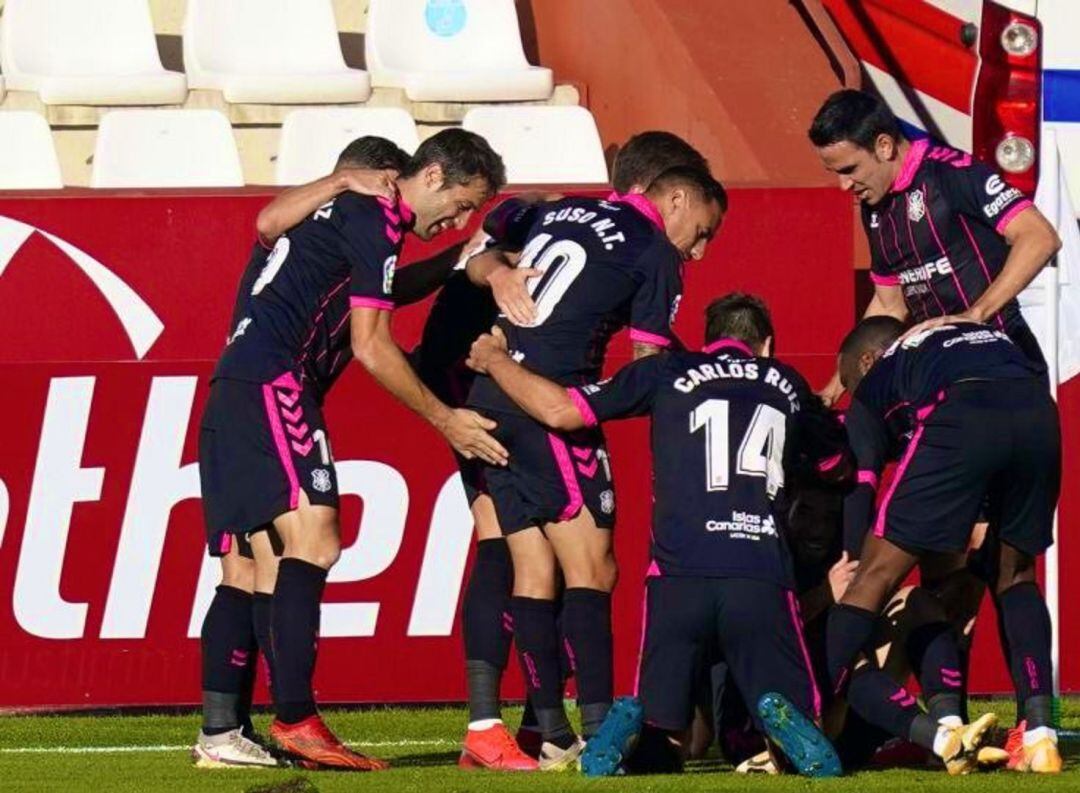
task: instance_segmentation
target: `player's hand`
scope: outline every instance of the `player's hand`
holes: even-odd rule
[[[542,275],[542,271],[531,268],[514,268],[499,266],[492,271],[487,279],[498,308],[515,326],[530,326],[536,318],[536,306],[526,287],[528,279]]]
[[[929,319],[917,324],[911,328],[902,335],[901,339],[905,339],[943,326],[958,323],[982,323],[982,319],[978,317],[972,312],[966,312],[956,315],[948,315]]]
[[[508,345],[504,332],[496,325],[489,334],[483,334],[473,342],[466,363],[470,368],[482,374],[486,374],[491,363],[495,358],[507,355]]]
[[[826,407],[831,407],[837,403],[842,397],[845,391],[844,387],[841,382],[839,372],[833,375],[828,384],[816,394],[822,401]]]
[[[488,433],[497,426],[495,422],[473,411],[465,409],[453,409],[445,423],[439,426],[440,431],[455,450],[467,459],[479,458],[492,465],[506,466],[508,459],[508,451]]]
[[[847,589],[854,577],[859,564],[859,560],[849,560],[848,552],[844,551],[841,557],[829,570],[828,579],[834,602],[839,603],[845,594]]]
[[[343,180],[347,190],[363,195],[393,199],[398,195],[395,180],[399,172],[393,170],[379,170],[355,168],[343,168],[338,172]]]

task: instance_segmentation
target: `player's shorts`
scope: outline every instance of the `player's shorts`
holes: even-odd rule
[[[229,550],[223,545],[222,534],[243,535],[266,527],[279,516],[297,508],[301,489],[311,504],[339,507],[338,486],[322,413],[314,395],[302,387],[290,373],[264,384],[219,378],[212,383],[200,429],[199,468],[208,543],[212,554]]]
[[[771,582],[748,579],[660,576],[647,581],[645,625],[638,688],[646,722],[663,730],[685,730],[691,723],[699,672],[718,649],[734,682],[747,704],[758,731],[762,729],[755,705],[763,694],[770,692],[782,694],[808,718],[818,718],[821,699],[810,668],[810,661],[802,634],[795,594]]]
[[[991,531],[1002,541],[1030,555],[1038,555],[1052,544],[1052,521],[1060,489],[1061,467],[1060,429],[1057,408],[1044,385],[1038,380],[967,381],[950,387],[930,414],[918,425],[884,497],[873,528],[875,534],[912,551],[957,553],[966,550],[973,527],[984,504]]]
[[[615,521],[615,500],[609,460],[602,432],[594,427],[568,433],[553,432],[523,414],[492,412],[487,416],[498,423],[492,434],[509,452],[509,464],[505,467],[480,464],[479,471],[468,465],[469,475],[463,474],[471,504],[480,493],[491,495],[502,532],[509,534],[531,527],[569,520],[576,517],[584,507],[589,510],[599,528],[612,529]]]

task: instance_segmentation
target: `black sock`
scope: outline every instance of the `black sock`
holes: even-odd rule
[[[590,737],[598,730],[611,706],[613,691],[611,605],[611,593],[586,588],[568,588],[564,593],[562,617],[562,628],[566,652],[573,664],[577,682],[578,700],[582,716],[583,736]]]
[[[959,636],[957,647],[959,656],[962,684],[960,695],[959,711],[962,722],[966,724],[970,722],[968,704],[968,688],[970,680],[970,669],[971,651],[974,635],[974,623],[968,632]]]
[[[465,591],[462,614],[463,633],[468,673],[468,701],[471,721],[501,717],[499,694],[502,674],[507,664],[514,626],[508,610],[512,585],[512,564],[505,539],[498,538],[478,541],[475,562]]]
[[[907,642],[907,648],[932,718],[936,721],[947,716],[960,716],[960,700],[963,687],[963,673],[955,634],[951,624],[943,621],[921,626],[912,631]]]
[[[514,624],[514,637],[526,686],[545,740],[564,748],[571,745],[574,737],[562,703],[563,692],[559,656],[559,641],[555,618],[555,605],[553,601],[515,596],[511,598],[511,612]]]
[[[1051,725],[1050,705],[1052,693],[1051,636],[1051,622],[1045,602],[1036,584],[1025,582],[1011,587],[1000,595],[999,602],[1010,651],[1010,667],[1022,709],[1018,713],[1018,718],[1027,720],[1027,730]]]
[[[252,612],[254,631],[261,655],[265,679],[272,701],[274,697],[273,690],[275,676],[273,658],[273,649],[271,635],[271,620],[273,596],[271,593],[255,592],[253,598],[253,607]]]
[[[539,731],[539,727],[534,708],[530,699],[526,698],[524,705],[521,721],[520,728],[535,731]]]
[[[255,645],[251,618],[252,596],[241,589],[219,584],[204,621],[201,633],[203,708],[204,733],[211,734],[223,732],[241,726],[237,709],[245,688],[245,677],[254,658]]]
[[[272,605],[271,624],[275,681],[274,686],[275,704],[278,720],[289,724],[296,723],[316,714],[312,685],[316,657],[321,599],[328,570],[298,559],[286,558],[281,560]]]
[[[871,638],[878,615],[865,609],[844,604],[838,604],[831,609],[827,618],[826,637],[826,654],[829,679],[835,693],[839,694],[848,680],[851,667],[859,654]]]
[[[921,712],[916,697],[900,686],[881,670],[866,667],[855,672],[852,676],[846,695],[849,706],[867,722],[897,737],[909,738],[913,721]]]

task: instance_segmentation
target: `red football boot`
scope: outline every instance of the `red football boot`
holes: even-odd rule
[[[491,727],[484,730],[468,730],[464,742],[458,764],[461,768],[473,769],[480,768],[501,771],[537,771],[539,767],[538,762],[524,753],[503,723],[497,723]]]
[[[270,735],[282,749],[299,760],[302,766],[308,767],[311,762],[320,768],[363,771],[385,770],[389,766],[386,762],[363,755],[344,746],[317,714],[295,724],[285,724],[275,719],[270,728]]]

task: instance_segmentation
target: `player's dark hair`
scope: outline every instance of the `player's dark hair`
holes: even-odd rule
[[[506,182],[505,168],[502,160],[483,137],[460,128],[444,129],[421,143],[413,156],[401,173],[403,177],[411,177],[433,163],[440,164],[446,187],[466,184],[476,178],[482,178],[489,186],[489,191],[493,194],[502,188]]]
[[[719,205],[721,212],[727,213],[728,203],[726,192],[721,183],[704,170],[687,166],[676,166],[664,170],[649,184],[646,194],[651,195],[659,195],[676,187],[683,187],[694,191],[707,201],[714,201]]]
[[[883,350],[890,346],[904,332],[904,324],[894,317],[881,315],[869,317],[862,320],[846,336],[840,346],[840,355],[844,357],[861,355],[863,352]]]
[[[354,140],[343,149],[338,158],[335,168],[348,167],[376,169],[391,169],[401,172],[409,162],[409,155],[392,141],[378,136],[363,136]]]
[[[899,123],[890,109],[880,98],[865,92],[852,89],[844,89],[831,94],[818,111],[808,132],[811,142],[818,148],[846,141],[865,149],[872,151],[879,135],[886,134],[899,141],[903,136]]]
[[[774,336],[774,331],[769,310],[765,302],[757,296],[745,293],[733,292],[720,297],[712,301],[705,310],[706,327],[705,340],[707,344],[722,338],[732,338],[743,342],[749,346],[756,349],[770,337]]]
[[[664,131],[653,130],[639,133],[631,137],[617,152],[612,167],[612,184],[618,193],[627,193],[635,186],[648,186],[664,171],[675,166],[688,166],[709,173],[709,163],[695,148],[675,134]]]

